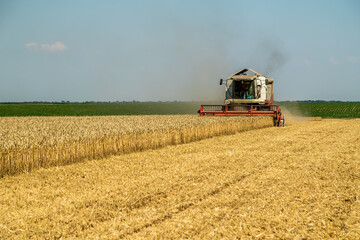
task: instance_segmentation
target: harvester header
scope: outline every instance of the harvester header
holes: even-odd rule
[[[274,79],[267,77],[252,69],[245,68],[228,77],[226,80],[220,79],[220,85],[225,85],[225,105],[201,105],[199,112],[200,116],[237,116],[241,115],[246,116],[272,116],[274,119],[274,126],[285,126],[285,120],[278,105],[273,105],[274,100],[273,87]]]

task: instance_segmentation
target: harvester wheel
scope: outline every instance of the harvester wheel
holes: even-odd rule
[[[280,124],[281,127],[285,127],[285,119],[284,115],[281,115]]]
[[[277,127],[279,126],[279,121],[281,120],[277,120],[275,117],[274,119],[274,126]]]

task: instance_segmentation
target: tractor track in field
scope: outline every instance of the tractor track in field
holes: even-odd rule
[[[141,231],[147,228],[152,227],[158,225],[191,208],[196,206],[203,201],[207,199],[220,193],[226,189],[238,183],[260,171],[261,171],[269,167],[271,165],[267,165],[260,169],[247,174],[242,175],[230,181],[223,183],[218,187],[208,192],[200,197],[194,201],[189,202],[187,203],[183,203],[176,206],[170,211],[166,214],[147,223],[133,229],[125,233],[120,235],[119,238],[123,238],[128,237]]]
[[[129,231],[123,234],[119,235],[119,238],[126,238],[138,233],[147,228],[156,226],[166,221],[171,219],[175,216],[191,208],[195,207],[203,201],[207,199],[220,193],[226,189],[234,185],[255,174],[261,171],[263,171],[272,165],[269,163],[261,168],[251,172],[247,174],[242,175],[230,181],[221,184],[221,186],[214,189],[208,192],[200,197],[194,201],[177,205],[171,210],[166,214],[160,217],[154,219],[143,225],[136,227]],[[312,139],[312,142],[315,143],[326,140],[326,138],[332,135],[332,132],[324,132],[319,129],[320,136]],[[300,152],[306,149],[310,146],[302,146],[300,147],[294,146],[291,152]],[[148,196],[143,199],[151,199],[145,202],[147,203],[138,207],[143,207],[158,199],[150,197],[152,196]],[[278,161],[283,160],[289,156],[286,154],[278,159]],[[351,210],[349,210],[348,213],[349,214]]]
[[[163,222],[174,217],[176,215],[192,207],[196,206],[196,205],[212,196],[213,196],[219,193],[225,189],[228,188],[233,185],[238,183],[248,177],[254,174],[254,172],[247,174],[239,177],[228,182],[223,183],[221,186],[214,189],[200,197],[194,201],[187,203],[183,203],[176,206],[168,213],[145,224],[139,227],[135,228],[130,231],[119,236],[119,238],[124,238],[130,236],[139,232],[149,227],[152,227],[162,223]]]
[[[198,204],[212,196],[216,195],[220,193],[226,189],[236,184],[260,171],[265,170],[272,165],[268,164],[260,169],[255,170],[250,173],[242,175],[230,181],[224,182],[218,187],[211,190],[194,200],[190,202],[184,203],[179,204],[172,208],[165,214],[137,227],[135,227],[128,231],[120,235],[119,234],[119,238],[125,238],[133,235],[140,232],[146,228],[153,227],[173,218],[175,216],[193,207],[196,207]],[[129,213],[131,213],[133,210],[143,208],[149,206],[153,203],[160,201],[167,198],[172,194],[160,191],[153,194],[148,195],[131,202],[126,203],[125,205],[120,203],[119,204],[118,210]],[[319,130],[319,133],[325,134],[325,136],[320,136],[314,139],[313,138],[313,142],[318,142],[332,134],[330,133],[324,133]],[[292,152],[300,152],[308,147],[306,146],[299,147],[293,147]],[[289,156],[286,154],[277,160],[281,161]],[[175,184],[169,188],[172,189],[179,184]],[[105,222],[110,219],[104,219],[103,221]],[[107,203],[103,203],[102,205]]]

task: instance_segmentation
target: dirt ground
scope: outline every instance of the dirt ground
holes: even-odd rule
[[[359,239],[360,233],[360,119],[346,120],[328,120],[299,123],[282,128],[275,127],[238,133],[234,135],[217,137],[196,142],[92,161],[65,166],[37,170],[33,172],[0,179],[0,239],[73,239],[117,239],[121,238],[136,239],[144,238],[191,239],[321,239],[326,238]]]

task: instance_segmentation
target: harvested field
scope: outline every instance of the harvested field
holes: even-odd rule
[[[114,154],[120,154],[159,148],[168,145],[190,142],[219,135],[232,134],[236,132],[272,126],[273,122],[271,118],[262,118],[232,117],[226,118],[202,117],[191,115],[173,116],[160,115],[162,116],[119,116],[85,117],[18,117],[0,118],[0,177],[43,167],[66,165],[88,159],[97,159]]]
[[[37,170],[30,173],[0,178],[0,239],[26,239],[31,238],[54,239],[120,239],[162,238],[173,239],[187,238],[196,239],[222,238],[237,239],[358,239],[360,234],[360,119],[315,121],[292,125],[284,128],[266,128],[207,139],[196,142],[106,158],[99,161],[90,161],[64,166]]]

